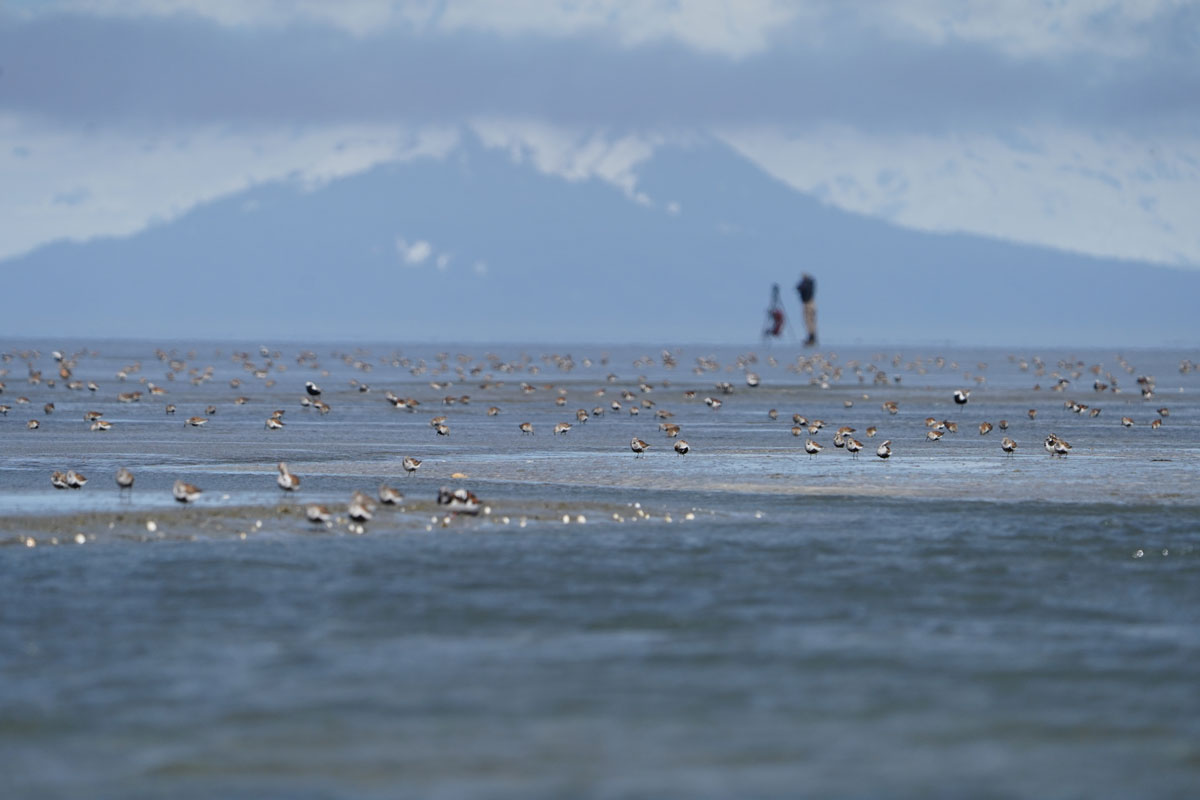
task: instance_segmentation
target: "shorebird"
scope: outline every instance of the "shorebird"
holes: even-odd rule
[[[1012,455],[1017,448],[1017,443],[1012,439],[1008,437],[1003,437],[1001,443],[1001,447],[1004,452],[1009,455]]]
[[[1162,419],[1156,418],[1151,421],[1150,427],[1156,431],[1162,424]]]
[[[492,406],[487,409],[487,416],[496,416],[500,414],[500,408],[496,406]]]
[[[745,379],[747,386],[754,388],[760,386],[760,377],[756,373],[750,372],[746,374]]]
[[[271,416],[265,422],[265,427],[270,430],[277,430],[282,429],[285,425],[279,417]]]
[[[367,522],[372,519],[375,505],[371,498],[361,491],[355,491],[352,495],[347,507],[347,512],[350,519],[357,523]]]
[[[840,431],[835,433],[833,439],[833,443],[836,448],[840,449],[846,446],[845,438]]]
[[[378,495],[380,502],[386,505],[396,505],[402,503],[404,499],[404,495],[398,490],[385,484],[380,486]]]
[[[185,426],[201,427],[208,422],[208,418],[201,416],[194,416],[189,418],[185,422]]]
[[[895,401],[886,401],[880,406],[890,414],[894,415],[898,413],[898,403]]]
[[[805,428],[798,426],[794,426],[790,429],[792,434],[792,435],[798,437],[804,434]]]
[[[954,391],[953,398],[955,403],[959,405],[964,405],[968,402],[970,391],[959,389]]]
[[[806,453],[812,456],[814,456],[822,451],[823,446],[811,439],[806,439],[805,448]]]
[[[53,487],[57,489],[65,489],[69,488],[64,474],[60,471],[57,470],[51,473],[50,480]]]
[[[307,520],[314,523],[319,523],[321,524],[328,523],[333,517],[325,506],[317,504],[311,504],[307,506],[305,511]]]
[[[589,418],[589,415],[586,409],[577,409],[575,416],[578,423],[582,424],[586,424]]]
[[[674,449],[677,454],[682,455],[686,455],[690,450],[689,444],[684,440],[679,440],[674,443]]]
[[[419,459],[409,456],[405,456],[402,461],[402,467],[410,477],[420,467],[423,462]]]
[[[116,471],[115,480],[120,490],[131,489],[134,483],[134,476],[132,472],[125,467],[121,467]]]
[[[985,421],[980,423],[979,430],[980,435],[986,435],[993,429],[993,425],[989,422]]]
[[[166,404],[165,409],[165,413],[169,415],[176,413],[176,406],[173,404]]]
[[[522,434],[534,434],[534,429],[532,423],[528,422],[523,422],[519,424],[519,428]]]
[[[635,454],[635,457],[640,457],[646,450],[650,446],[644,441],[635,436],[633,437],[630,445],[632,450]]]
[[[437,503],[448,507],[455,514],[477,515],[481,507],[481,503],[477,496],[462,487],[452,491],[444,487],[439,490]]]
[[[212,416],[217,413],[217,409],[215,405],[208,405],[205,410],[205,416]]]
[[[1035,420],[1037,416],[1037,409],[1030,409],[1026,412],[1030,420]]]
[[[300,482],[300,478],[292,473],[285,462],[279,462],[277,467],[279,473],[277,477],[277,485],[285,491],[294,491],[299,488]]]
[[[311,381],[307,381],[305,384],[305,388],[308,395],[312,397],[316,397],[321,395],[322,391],[318,385]]]
[[[940,430],[929,430],[926,434],[926,440],[932,442],[936,442],[941,440],[944,435],[944,431]]]
[[[1164,407],[1157,409],[1157,413],[1164,418],[1168,417],[1170,415],[1170,411],[1168,407]]]
[[[664,422],[659,424],[659,429],[669,438],[676,438],[679,434],[681,429],[678,424]]]
[[[870,426],[865,429],[865,433],[869,438],[873,438],[877,433],[877,426]]]
[[[880,458],[886,460],[891,456],[891,441],[888,440],[881,443],[876,449],[876,455]]]
[[[562,434],[566,434],[572,428],[571,424],[564,422],[560,422],[554,426],[553,431],[554,435]]]
[[[773,408],[768,411],[768,415],[769,419],[773,420],[777,420],[778,416],[778,411]]]
[[[48,415],[52,414],[55,409],[55,405],[53,402],[49,402],[44,405],[44,413]]]
[[[718,410],[723,404],[721,400],[717,398],[711,397],[706,397],[705,402],[708,406],[714,410]]]
[[[32,419],[27,422],[27,426],[26,426],[28,430],[37,430],[40,426],[40,422],[36,419]]]
[[[89,411],[85,413],[83,418],[85,422],[90,423],[102,417],[103,413],[99,411]]]
[[[997,424],[1000,430],[1005,431],[1008,429],[1009,425],[1008,421],[1005,419],[1001,419]]]
[[[195,501],[203,491],[195,486],[178,479],[174,484],[172,490],[173,497],[179,502],[186,504]]]
[[[863,444],[859,441],[851,437],[845,442],[846,450],[855,458],[863,448]]]
[[[807,418],[802,415],[798,413],[794,413],[792,419],[794,425],[801,426],[807,426],[808,422]]]
[[[94,432],[101,432],[110,430],[112,427],[112,423],[101,419],[99,419],[91,423],[90,430]]]
[[[1121,424],[1125,427],[1132,427],[1134,423],[1131,417],[1125,416],[1121,416]]]
[[[437,435],[442,436],[448,436],[450,432],[449,426],[443,423],[438,423],[435,427],[435,431]]]

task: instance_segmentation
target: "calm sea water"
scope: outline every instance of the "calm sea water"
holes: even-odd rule
[[[66,389],[49,352],[62,344],[7,344],[0,430],[0,662],[0,772],[4,797],[1001,797],[1194,797],[1200,772],[1200,372],[1179,370],[1200,352],[904,349],[810,353],[758,350],[672,347],[675,368],[664,367],[661,348],[570,347],[571,370],[545,346],[370,347],[181,345],[160,361],[151,342],[94,342],[76,360],[72,379],[97,381],[98,391]],[[407,493],[402,509],[379,509],[364,533],[305,522],[303,504],[317,501],[340,513],[353,489],[372,491],[385,479]],[[441,485],[470,487],[489,507],[487,516],[447,518],[432,501]],[[826,421],[815,458],[790,431],[792,413]],[[693,451],[677,457],[653,415],[667,409]],[[1003,419],[1020,447],[1010,458],[978,423]],[[858,460],[832,447],[832,431],[847,424],[866,447]],[[85,489],[58,492],[47,479],[53,469],[87,473]],[[302,477],[301,491],[285,498],[273,482],[280,459]],[[206,490],[195,506],[180,507],[169,495],[177,477]],[[329,415],[299,405],[306,379],[321,384]],[[929,416],[960,424],[937,444],[924,441]],[[1073,444],[1068,458],[1048,457],[1041,440],[1052,431]],[[552,425],[599,406],[606,412],[556,437]],[[136,489],[122,498],[111,476],[121,464],[136,472]],[[421,401],[416,412],[397,411],[383,397],[386,390]],[[81,417],[101,410],[114,429],[91,433]],[[631,418],[622,390],[655,404]],[[426,460],[414,478],[399,468],[404,454]],[[1095,418],[1065,409],[1068,399],[1104,410]],[[286,429],[268,432],[263,420],[281,407]],[[644,459],[628,449],[634,434],[653,445]],[[428,421],[444,413],[451,435],[438,438]],[[895,455],[885,463],[872,454],[886,437]],[[1143,400],[1136,377],[1152,379],[1155,396]],[[203,429],[182,424],[216,406]],[[118,403],[116,393],[137,389],[141,403]],[[950,398],[958,387],[973,389],[966,407]],[[44,381],[27,381],[30,361]]]

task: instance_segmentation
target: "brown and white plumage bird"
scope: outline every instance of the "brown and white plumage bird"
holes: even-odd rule
[[[641,457],[650,446],[650,445],[636,436],[632,438],[630,448],[635,453],[635,457]]]
[[[528,422],[523,422],[519,424],[519,428],[522,434],[534,434],[534,429],[532,423]]]
[[[876,449],[876,455],[880,458],[886,460],[892,455],[891,446],[891,440],[886,440],[879,445]]]
[[[814,441],[811,439],[806,439],[805,446],[805,450],[810,456],[814,456],[818,454],[823,450],[823,446]]]
[[[1006,436],[1002,438],[1001,445],[1002,450],[1008,455],[1012,455],[1017,448],[1017,443],[1012,439]]]
[[[677,454],[682,455],[686,455],[690,450],[689,444],[684,440],[679,440],[674,443],[674,449]]]
[[[566,422],[560,422],[553,427],[553,435],[565,434],[571,430],[572,426]]]
[[[419,459],[409,456],[405,456],[402,461],[402,467],[409,476],[416,472],[423,462]]]
[[[445,506],[453,513],[471,515],[478,514],[482,506],[481,502],[477,496],[464,488],[460,488],[453,490],[444,487],[438,490],[437,504]]]
[[[846,449],[853,457],[857,457],[864,445],[860,442],[852,437],[848,437],[845,442]]]
[[[989,422],[985,421],[985,422],[980,423],[979,430],[980,435],[985,435],[989,433],[993,429],[993,425]]]
[[[298,489],[300,484],[300,478],[292,473],[290,471],[286,463],[280,461],[277,466],[278,471],[277,484],[283,491],[294,491]]]
[[[134,481],[134,476],[132,472],[125,467],[121,467],[116,471],[115,480],[120,490],[132,488]]]
[[[172,490],[173,497],[178,501],[182,503],[187,503],[194,502],[203,491],[194,485],[187,483],[182,480],[177,480],[174,484]]]
[[[380,502],[386,505],[397,505],[403,502],[404,496],[400,491],[390,486],[384,484],[380,486],[378,494]]]
[[[75,489],[81,488],[87,483],[88,479],[84,474],[70,470],[65,474],[64,479],[68,488]]]
[[[332,517],[326,506],[318,504],[311,504],[306,507],[305,511],[307,520],[314,523],[324,524],[330,522]]]

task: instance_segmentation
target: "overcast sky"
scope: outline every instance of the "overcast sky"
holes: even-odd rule
[[[127,234],[263,181],[320,182],[397,160],[449,157],[467,137],[520,155],[532,167],[567,179],[598,178],[619,186],[633,202],[654,202],[638,191],[637,168],[664,145],[701,137],[722,140],[779,179],[832,205],[921,230],[968,232],[1098,255],[1200,269],[1200,11],[1200,4],[1173,0],[851,2],[506,0],[289,2],[285,0],[6,0],[0,8],[0,259],[56,239]]]

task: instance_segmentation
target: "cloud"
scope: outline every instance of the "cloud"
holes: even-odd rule
[[[646,195],[637,191],[636,167],[651,157],[664,138],[659,136],[607,136],[603,133],[562,127],[535,120],[494,118],[472,122],[471,129],[484,147],[506,150],[516,163],[530,162],[538,171],[573,181],[599,179],[619,188],[634,201],[644,205],[651,202]]]
[[[973,233],[1096,255],[1157,262],[1179,266],[1200,264],[1200,237],[1193,232],[1195,211],[1200,200],[1200,142],[1190,138],[1166,136],[1153,140],[1122,134],[1099,134],[1053,128],[1020,130],[1016,135],[880,136],[842,127],[794,135],[768,128],[732,129],[722,133],[723,140],[785,183],[839,208],[884,219],[904,227],[930,231]]]
[[[556,125],[663,131],[723,124],[846,125],[873,130],[943,130],[1059,121],[1133,129],[1167,125],[1195,131],[1200,65],[1185,32],[1200,23],[1200,7],[1151,2],[1145,12],[1038,11],[1023,21],[1012,4],[980,5],[969,15],[945,4],[812,3],[796,6],[759,1],[751,7],[681,3],[456,3],[378,8],[371,4],[253,4],[244,13],[233,3],[172,5],[145,0],[140,4],[84,4],[88,14],[9,16],[0,29],[4,108],[76,125],[123,122],[160,126],[201,124],[448,123],[491,117],[544,119]],[[720,39],[705,27],[734,32],[745,44],[712,50],[694,40]],[[385,22],[328,28],[323,17],[366,20],[376,15]],[[136,9],[157,11],[150,17],[132,16]]]
[[[40,119],[0,113],[0,174],[4,175],[4,191],[0,193],[0,216],[7,221],[0,243],[0,259],[19,254],[51,240],[134,234],[154,222],[172,219],[203,203],[270,181],[291,181],[308,188],[382,164],[443,156],[457,145],[459,134],[455,129],[432,127],[417,130],[391,125],[330,125],[291,130],[207,126],[185,131],[137,131],[116,127],[80,131],[51,125]]]
[[[402,237],[397,237],[396,242],[396,247],[397,251],[404,263],[415,266],[421,264],[427,260],[432,253],[433,249],[430,243],[424,240],[419,240],[410,244]]]

